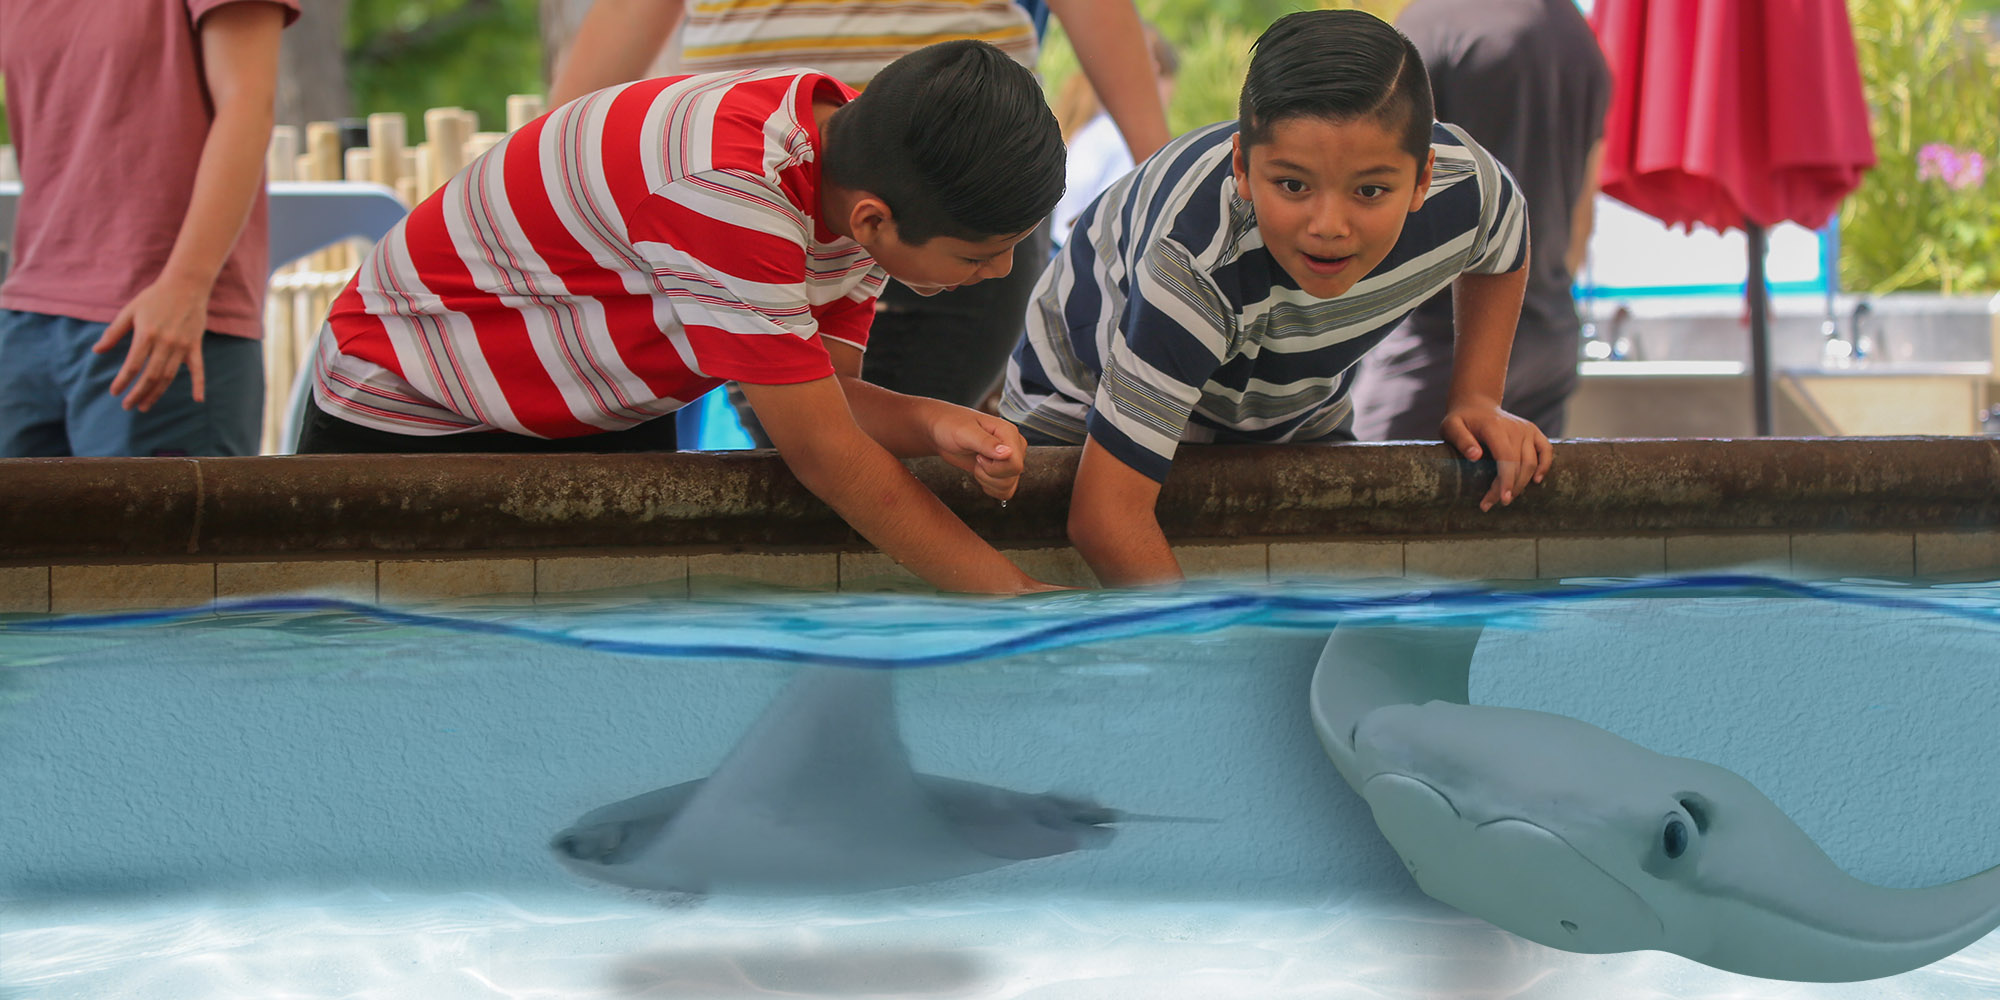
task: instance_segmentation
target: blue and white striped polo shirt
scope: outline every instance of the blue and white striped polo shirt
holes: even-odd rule
[[[1080,217],[1063,251],[1040,278],[1027,318],[1027,332],[1009,364],[1001,414],[1031,431],[1076,444],[1089,436],[1126,464],[1157,481],[1164,480],[1179,442],[1276,443],[1320,439],[1336,431],[1352,412],[1348,395],[1356,362],[1414,308],[1464,273],[1495,274],[1516,271],[1527,259],[1527,219],[1522,198],[1503,167],[1454,125],[1434,124],[1435,169],[1429,194],[1385,260],[1341,297],[1323,300],[1306,294],[1266,249],[1250,203],[1238,196],[1230,165],[1235,121],[1199,129],[1173,142],[1111,187]]]

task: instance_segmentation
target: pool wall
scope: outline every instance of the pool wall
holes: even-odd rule
[[[691,595],[747,582],[813,590],[922,590],[922,584],[854,534],[793,479],[773,452],[607,456],[333,456],[249,458],[0,460],[0,612],[39,613],[201,605],[232,597],[307,592],[390,602],[501,595],[524,600],[620,586]],[[1569,441],[1557,443],[1555,471],[1511,507],[1482,514],[1475,504],[1493,473],[1437,444],[1187,448],[1161,494],[1159,518],[1190,575],[1250,579],[1325,576],[1511,579],[1654,574],[1739,566],[1788,575],[1935,576],[1992,572],[2000,563],[2000,442],[1979,437]],[[1040,578],[1081,586],[1095,582],[1063,534],[1078,448],[1035,448],[1017,498],[1006,508],[980,494],[962,473],[933,459],[910,467],[979,532]]]

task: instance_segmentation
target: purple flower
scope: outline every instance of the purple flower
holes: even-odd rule
[[[1962,162],[1963,168],[1955,177],[1948,178],[1948,182],[1953,189],[1960,190],[1978,186],[1983,183],[1986,171],[1986,163],[1981,153],[1971,151]]]
[[[1982,154],[1976,151],[1959,149],[1945,143],[1929,143],[1920,149],[1918,155],[1918,180],[1940,180],[1954,190],[1963,190],[1983,184],[1986,172],[1986,161]]]

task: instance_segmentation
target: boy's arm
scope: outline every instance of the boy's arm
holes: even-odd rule
[[[1117,333],[1104,351],[1072,495],[1067,534],[1103,584],[1118,586],[1170,583],[1184,578],[1157,520],[1156,507],[1161,486],[1203,390],[1228,355],[1235,336],[1234,307],[1183,246],[1171,239],[1155,240],[1137,265]],[[1030,319],[1030,338],[1041,329]]]
[[[241,2],[214,8],[199,21],[201,71],[214,108],[213,119],[203,143],[188,207],[161,275],[123,307],[92,350],[103,355],[130,333],[132,338],[125,361],[110,385],[111,395],[125,394],[123,408],[147,411],[160,398],[185,363],[191,376],[194,401],[205,402],[205,374],[200,347],[207,323],[208,304],[216,279],[233,250],[263,183],[264,158],[272,128],[281,33],[290,14],[277,3]]]
[[[1026,444],[1015,425],[999,417],[940,400],[898,393],[860,379],[862,352],[851,344],[826,338],[825,344],[856,423],[867,435],[897,458],[936,456],[969,473],[988,495],[1004,500],[1012,497],[1024,468]]]
[[[1130,467],[1093,439],[1086,439],[1074,484],[1067,529],[1069,537],[1104,586],[1131,586],[1179,582],[1185,578],[1157,520],[1156,509],[1161,484]]]
[[[1058,589],[1030,578],[975,534],[854,421],[837,375],[785,386],[738,383],[783,459],[801,482],[836,511],[867,540],[924,580],[949,591],[1012,594]]]
[[[593,91],[640,78],[658,55],[685,13],[685,0],[595,0],[582,22],[556,74],[548,103],[553,108]]]
[[[1549,470],[1552,454],[1548,441],[1534,424],[1501,410],[1507,366],[1527,279],[1525,259],[1521,268],[1502,274],[1462,273],[1453,284],[1456,342],[1447,414],[1441,428],[1444,439],[1473,461],[1490,452],[1498,467],[1498,476],[1479,506],[1489,511],[1495,503],[1507,505],[1532,482],[1540,482]]]
[[[1048,0],[1048,7],[1062,25],[1077,54],[1079,65],[1125,140],[1135,163],[1142,162],[1171,138],[1157,84],[1158,72],[1152,61],[1139,15],[1131,0]]]

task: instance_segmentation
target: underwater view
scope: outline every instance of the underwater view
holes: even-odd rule
[[[34,998],[1521,997],[2000,998],[2000,655],[2000,584],[1704,577],[1476,586],[1311,581],[983,600],[887,595],[770,595],[667,601],[633,590],[559,601],[390,607],[305,598],[236,602],[192,612],[0,618],[0,999]]]

